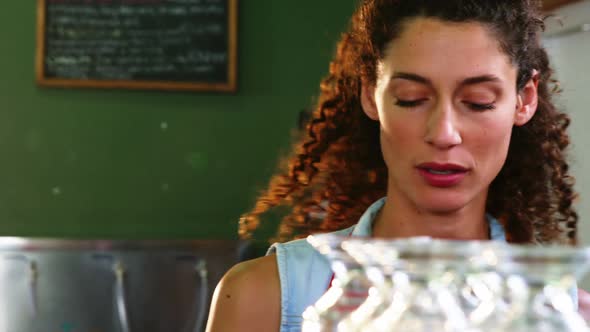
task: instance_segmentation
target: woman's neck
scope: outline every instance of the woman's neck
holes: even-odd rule
[[[401,238],[417,236],[427,236],[444,239],[471,240],[482,240],[489,239],[490,235],[488,222],[485,216],[485,198],[480,202],[472,202],[463,208],[459,210],[442,213],[431,213],[427,211],[421,210],[415,206],[394,196],[388,196],[384,205],[375,218],[373,225],[373,236],[385,238]]]

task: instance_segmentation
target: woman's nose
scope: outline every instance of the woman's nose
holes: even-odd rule
[[[439,105],[429,113],[426,126],[425,139],[426,142],[431,145],[441,149],[447,149],[462,143],[462,138],[458,128],[456,116],[451,106]]]

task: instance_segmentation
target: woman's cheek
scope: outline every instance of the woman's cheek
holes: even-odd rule
[[[398,159],[409,156],[413,150],[414,154],[419,148],[419,135],[417,135],[417,125],[410,119],[406,117],[396,116],[388,117],[383,127],[383,136],[382,140],[385,140],[383,150],[387,149],[388,153]]]
[[[505,121],[489,121],[482,125],[474,127],[470,131],[469,135],[465,138],[465,142],[472,147],[472,152],[475,158],[482,162],[485,160],[490,160],[490,166],[499,171],[505,160],[508,150],[510,139],[512,126],[505,123]]]

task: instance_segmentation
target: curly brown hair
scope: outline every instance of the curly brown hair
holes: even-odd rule
[[[306,133],[296,145],[294,154],[287,162],[287,170],[273,177],[268,188],[258,199],[253,210],[241,217],[238,234],[243,238],[249,238],[259,225],[262,214],[274,207],[287,207],[289,212],[280,222],[276,240],[283,241],[315,232],[333,231],[354,225],[372,202],[386,195],[387,171],[381,152],[378,122],[369,119],[361,109],[360,94],[362,84],[374,84],[376,80],[376,66],[383,57],[387,44],[401,33],[404,22],[417,17],[433,18],[453,22],[479,22],[488,28],[498,39],[502,49],[509,57],[518,70],[516,89],[521,90],[531,78],[534,69],[540,73],[538,85],[538,107],[535,115],[526,125],[513,128],[510,146],[505,164],[490,186],[486,210],[499,219],[504,226],[508,241],[515,243],[552,243],[559,242],[576,243],[578,217],[572,206],[575,194],[565,155],[569,140],[566,130],[570,121],[567,115],[556,109],[551,96],[558,91],[545,49],[541,46],[540,35],[544,28],[544,19],[541,15],[539,1],[529,0],[366,0],[361,2],[351,21],[349,31],[343,34],[330,67],[329,75],[322,81],[318,104],[306,128]]]

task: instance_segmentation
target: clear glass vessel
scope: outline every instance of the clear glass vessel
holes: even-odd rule
[[[497,269],[504,277],[507,291],[512,295],[509,308],[503,322],[499,322],[493,331],[538,332],[590,332],[586,323],[577,310],[576,296],[577,288],[577,282],[588,270],[590,262],[590,249],[560,246],[551,246],[545,247],[529,245],[508,245],[497,249],[499,261]]]
[[[338,331],[338,324],[351,314],[355,310],[365,301],[368,295],[370,284],[363,271],[363,268],[342,248],[342,244],[348,237],[338,236],[331,234],[310,235],[307,240],[314,248],[328,259],[334,273],[331,284],[324,295],[313,305],[309,307],[303,312],[302,332],[327,332]]]
[[[524,246],[490,241],[463,241],[443,240],[421,237],[392,240],[343,237],[328,235],[310,236],[307,240],[330,261],[334,274],[333,284],[318,301],[304,312],[303,332],[335,331],[344,332],[423,332],[427,331],[456,332],[590,332],[587,324],[577,311],[576,296],[577,282],[590,267],[590,248],[580,248],[557,246],[546,247],[529,245]]]

